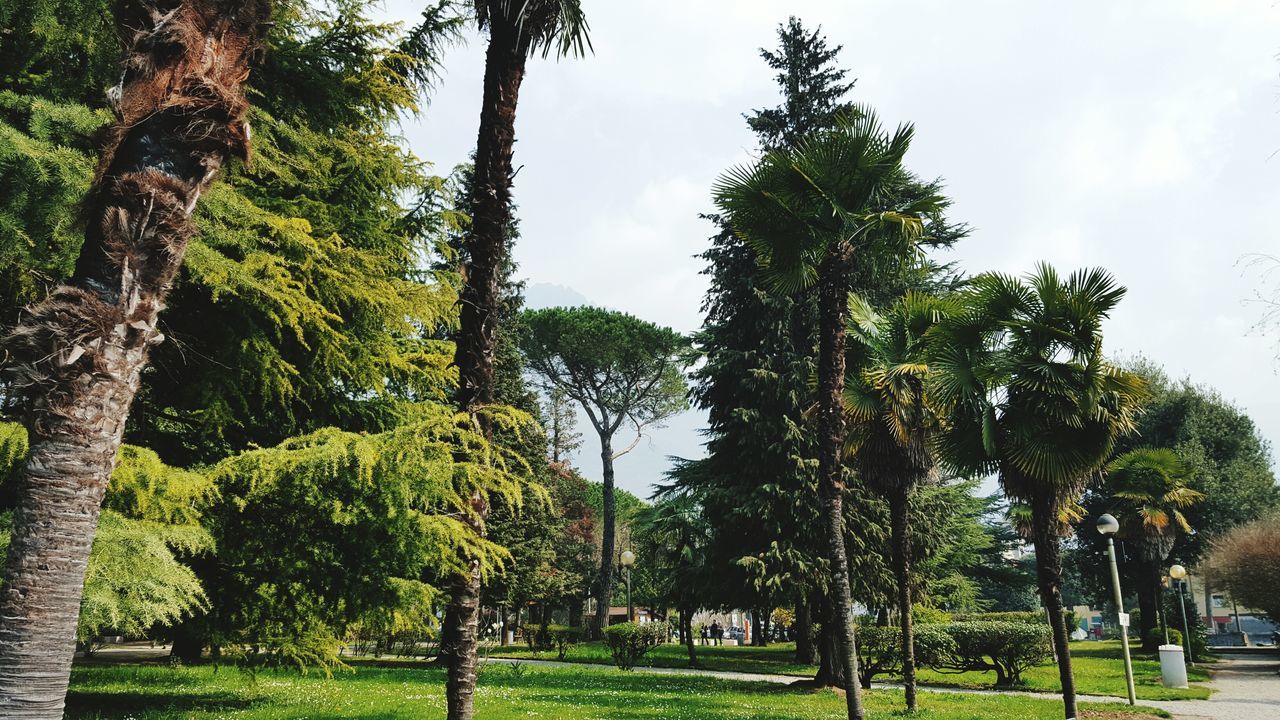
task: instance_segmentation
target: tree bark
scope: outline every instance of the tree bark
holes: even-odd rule
[[[903,486],[896,489],[890,496],[891,516],[892,551],[898,591],[897,597],[902,648],[902,674],[907,711],[914,712],[917,708],[916,669],[914,651],[914,636],[910,580],[911,566],[911,531],[909,517],[910,487]]]
[[[794,629],[796,648],[795,661],[800,664],[812,664],[816,662],[816,648],[814,643],[811,610],[807,598],[803,597],[795,604],[795,620]]]
[[[692,620],[694,613],[694,608],[691,606],[687,606],[680,609],[681,619],[681,629],[688,656],[688,666],[691,668],[699,667],[696,651],[696,647],[692,629]]]
[[[848,315],[848,296],[840,270],[846,260],[833,254],[820,268],[819,305],[819,327],[818,398],[820,418],[819,427],[819,462],[820,486],[828,541],[837,657],[846,670],[844,680],[849,720],[862,720],[864,714],[858,682],[856,643],[848,565],[844,541],[843,494],[845,487],[842,457],[845,429],[843,406],[845,359],[846,319]]]
[[[124,6],[118,20],[127,45],[125,70],[116,100],[116,122],[108,137],[85,207],[85,240],[73,276],[55,288],[47,299],[25,312],[6,342],[13,384],[24,400],[31,449],[19,486],[0,603],[0,716],[11,718],[61,718],[68,684],[85,572],[103,498],[150,347],[163,339],[156,322],[195,228],[189,216],[229,155],[247,157],[249,133],[242,90],[268,9],[267,3],[190,0],[174,7],[144,0]]]
[[[601,560],[596,593],[597,604],[595,620],[592,631],[594,639],[600,639],[608,623],[609,610],[613,591],[613,564],[615,548],[616,521],[614,461],[610,435],[605,431],[599,431],[601,448],[603,509],[603,526],[601,550]]]
[[[500,272],[507,253],[507,238],[511,217],[512,160],[515,137],[515,119],[519,90],[524,76],[527,41],[520,38],[517,29],[499,21],[490,25],[472,193],[472,227],[465,241],[468,254],[460,300],[460,327],[454,359],[459,370],[458,407],[468,413],[493,403],[495,334],[498,318]],[[480,574],[478,564],[473,560],[470,573],[453,578],[441,650],[447,666],[447,720],[471,720],[474,715],[474,695],[476,681]],[[478,495],[472,499],[477,518],[471,521],[476,532],[484,535],[483,519],[487,513],[486,499]]]
[[[831,603],[824,601],[822,611],[823,622],[816,636],[819,666],[814,683],[819,687],[837,687],[844,688],[850,676],[846,665],[838,653],[837,623]],[[856,672],[852,677],[856,680]]]
[[[1069,648],[1069,639],[1066,626],[1061,595],[1061,575],[1060,542],[1056,530],[1058,526],[1057,507],[1053,496],[1032,498],[1033,543],[1035,548],[1037,565],[1037,580],[1042,603],[1049,615],[1063,696],[1065,718],[1071,720],[1077,717],[1076,695]]]

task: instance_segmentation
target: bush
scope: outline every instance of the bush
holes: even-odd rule
[[[960,671],[995,671],[998,686],[1021,684],[1021,675],[1024,669],[1050,661],[1053,655],[1050,629],[1047,623],[1036,624],[1013,621],[968,621],[950,623],[941,627],[954,640],[955,650],[940,664],[939,668]]]
[[[567,626],[550,624],[545,625],[531,624],[526,623],[523,627],[523,637],[529,648],[536,653],[555,649],[558,660],[564,660],[570,647],[581,641],[581,633],[579,629]]]
[[[859,681],[864,688],[870,688],[872,680],[876,675],[901,672],[901,628],[886,626],[865,626],[858,629]],[[956,650],[955,641],[944,631],[944,626],[936,624],[916,625],[914,636],[914,648],[917,667],[935,667],[945,664],[946,660],[954,655]]]
[[[1148,634],[1147,640],[1149,644],[1160,645],[1165,644],[1165,637],[1164,630],[1160,627],[1154,627]],[[1183,635],[1181,631],[1169,626],[1168,633],[1168,643],[1181,646],[1183,643]]]
[[[950,622],[954,619],[952,615],[941,609],[918,605],[914,605],[912,611],[913,620],[916,625],[929,624],[941,624]]]
[[[629,670],[652,648],[667,641],[670,633],[668,623],[654,622],[640,624],[627,622],[610,626],[605,631],[605,640],[616,666],[623,670]]]

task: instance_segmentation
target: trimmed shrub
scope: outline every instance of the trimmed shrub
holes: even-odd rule
[[[1050,629],[1047,623],[1034,624],[1026,622],[967,621],[949,623],[942,627],[955,643],[955,651],[939,665],[939,669],[959,671],[995,671],[998,686],[1021,685],[1021,675],[1024,669],[1050,661],[1053,655]]]
[[[669,625],[662,622],[639,623],[628,622],[609,626],[605,631],[605,641],[610,650],[615,665],[622,670],[631,670],[640,659],[652,648],[667,641],[670,633]]]
[[[901,672],[901,628],[892,626],[863,626],[858,629],[859,680],[863,688],[870,688],[872,680],[876,675]],[[957,652],[955,642],[940,624],[915,625],[914,648],[917,667],[938,667]]]

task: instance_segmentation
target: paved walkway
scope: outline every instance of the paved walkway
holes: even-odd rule
[[[1223,655],[1223,660],[1213,666],[1214,674],[1209,686],[1216,692],[1207,700],[1170,701],[1162,702],[1139,702],[1166,710],[1181,720],[1280,720],[1280,676],[1276,673],[1280,665],[1275,657],[1251,655]]]

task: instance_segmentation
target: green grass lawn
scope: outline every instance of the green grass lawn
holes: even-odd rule
[[[780,643],[763,648],[749,647],[698,646],[698,658],[704,669],[809,676],[816,671],[815,667],[794,662],[794,644]],[[1118,641],[1072,643],[1073,668],[1078,693],[1126,698],[1122,652]],[[1152,700],[1202,699],[1211,695],[1208,688],[1194,685],[1187,689],[1167,689],[1162,687],[1159,662],[1153,655],[1134,652],[1135,689],[1138,698]],[[923,668],[918,675],[923,684],[973,688],[994,688],[994,672],[943,673]],[[1023,674],[1025,691],[1061,692],[1056,665],[1051,663],[1030,669]],[[687,667],[687,656],[683,646],[672,644],[656,647],[641,661],[644,665],[655,667]],[[570,648],[565,661],[598,664],[611,664],[608,650],[600,643],[586,643]],[[491,647],[486,651],[490,656],[528,658],[555,659],[555,652],[536,654],[521,646]],[[1209,680],[1207,672],[1198,667],[1188,669],[1189,678],[1193,683]],[[878,681],[897,680],[891,676],[877,676]]]
[[[255,681],[227,667],[217,671],[208,666],[170,668],[158,665],[93,665],[74,669],[67,719],[194,720],[221,718],[260,720],[349,718],[358,720],[427,719],[444,718],[443,672],[435,669],[366,667],[328,679],[285,672],[260,674]],[[476,702],[477,716],[490,720],[542,717],[563,720],[645,719],[736,720],[828,719],[843,716],[844,701],[831,691],[811,691],[764,683],[726,681],[702,677],[626,673],[610,668],[556,668],[491,664],[482,669]],[[921,696],[920,720],[1056,720],[1062,716],[1059,702],[1022,696],[989,696],[931,693]],[[1082,717],[1135,720],[1168,715],[1154,711],[1132,710],[1122,704],[1088,705]],[[867,706],[872,717],[895,716],[902,703],[901,693],[887,690],[867,694]]]

